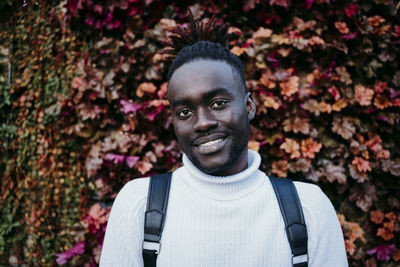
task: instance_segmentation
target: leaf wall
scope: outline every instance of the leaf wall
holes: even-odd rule
[[[134,178],[175,169],[180,165],[181,154],[174,137],[166,98],[166,77],[169,61],[159,53],[175,26],[183,27],[188,23],[185,13],[189,6],[196,18],[206,18],[216,14],[220,23],[228,22],[236,36],[229,41],[229,48],[244,62],[247,85],[257,105],[257,114],[252,124],[249,148],[258,150],[263,158],[262,169],[268,174],[318,184],[333,202],[343,229],[350,266],[396,266],[400,258],[400,246],[398,238],[400,214],[399,189],[400,163],[400,73],[399,68],[400,26],[397,1],[359,1],[274,1],[190,1],[189,5],[176,1],[91,1],[87,0],[43,1],[6,2],[0,5],[0,12],[8,17],[0,20],[0,83],[1,181],[0,260],[1,264],[24,263],[31,265],[68,265],[98,264],[108,213],[116,194],[126,182]]]

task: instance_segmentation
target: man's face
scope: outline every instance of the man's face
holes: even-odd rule
[[[247,146],[249,135],[249,121],[254,117],[255,109],[254,103],[245,91],[242,84],[230,65],[224,61],[208,60],[194,61],[184,64],[175,71],[168,84],[168,99],[171,105],[174,129],[180,147],[196,167],[208,174],[223,176],[232,175],[241,171],[247,167]]]

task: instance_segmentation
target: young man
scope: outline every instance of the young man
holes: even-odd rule
[[[292,257],[283,219],[272,185],[265,173],[259,170],[261,159],[259,153],[246,149],[249,136],[249,123],[255,114],[255,104],[246,89],[242,64],[229,50],[214,42],[199,41],[180,50],[169,70],[168,98],[172,112],[174,129],[180,147],[183,153],[183,166],[173,172],[166,217],[161,242],[160,252],[157,258],[157,266],[191,267],[195,266],[212,267],[292,266]],[[100,266],[143,266],[142,254],[144,221],[148,190],[149,178],[134,180],[125,185],[115,200],[108,223],[100,262]],[[334,208],[328,199],[316,185],[295,182],[302,206],[308,233],[308,266],[347,266],[347,261],[342,233]]]

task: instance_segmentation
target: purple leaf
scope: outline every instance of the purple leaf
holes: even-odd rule
[[[139,159],[139,157],[137,156],[127,156],[125,159],[126,163],[129,168],[131,168],[136,164]]]
[[[121,24],[119,20],[114,20],[112,23],[112,27],[114,28],[118,28]]]
[[[357,36],[357,32],[355,32],[350,34],[344,35],[343,34],[340,38],[345,40],[349,40],[353,39]]]
[[[388,121],[387,117],[383,116],[377,116],[377,119],[383,121],[387,122]]]
[[[397,91],[392,88],[390,88],[389,92],[390,90],[390,98],[393,99],[398,97],[399,95],[400,97],[400,91]]]
[[[306,9],[310,9],[311,8],[314,1],[315,0],[306,0]]]
[[[57,258],[56,261],[58,265],[63,265],[67,263],[69,259],[76,255],[79,255],[84,253],[85,247],[85,242],[83,241],[79,242],[75,245],[75,246],[68,250],[62,253],[56,254]]]
[[[85,20],[85,23],[90,26],[93,26],[94,24],[94,18],[90,16],[87,16]]]
[[[157,114],[158,116],[159,112],[160,114],[163,108],[163,105],[159,105],[161,106],[158,106],[156,111],[155,112],[151,112],[147,114],[149,118],[149,121],[154,121]]]
[[[125,115],[126,114],[130,112],[136,113],[136,112],[142,108],[143,107],[139,105],[125,100],[120,100],[120,103],[123,107]]]
[[[367,251],[367,254],[371,255],[375,254],[377,255],[377,259],[380,260],[388,261],[394,254],[396,250],[396,248],[394,244],[382,244],[378,246]]]
[[[107,154],[106,155],[106,159],[110,161],[112,161],[116,164],[122,164],[124,162],[125,156],[123,155],[113,154],[109,153]]]

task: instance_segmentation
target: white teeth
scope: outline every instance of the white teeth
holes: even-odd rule
[[[217,143],[218,143],[224,139],[221,138],[216,140],[206,142],[206,143],[199,145],[201,147],[209,147]]]

